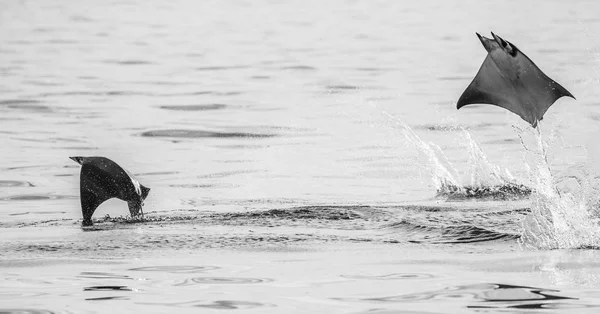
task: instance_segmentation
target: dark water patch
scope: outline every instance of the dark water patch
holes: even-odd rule
[[[36,27],[32,29],[33,32],[40,33],[51,33],[59,30],[60,29],[49,27]]]
[[[515,240],[519,238],[520,234],[499,231],[485,228],[471,224],[467,222],[462,223],[449,220],[445,221],[439,217],[427,219],[421,223],[411,222],[405,220],[393,223],[387,227],[390,228],[407,233],[404,238],[409,242],[414,243],[446,244],[472,243],[485,242],[500,240]]]
[[[203,301],[197,301],[174,303],[143,303],[141,304],[150,305],[172,306],[179,307],[191,307],[224,310],[247,309],[266,306],[271,307],[275,305],[256,302],[241,301],[223,300],[218,301],[211,302]]]
[[[69,199],[74,199],[78,198],[77,196],[57,195],[41,195],[30,194],[26,195],[17,195],[1,198],[0,199],[0,200],[5,201],[33,201],[48,200]]]
[[[16,105],[4,105],[5,108],[15,110],[44,113],[53,112],[52,108],[49,107],[44,105],[28,104],[20,104]]]
[[[5,180],[0,180],[0,187],[33,187],[35,186],[31,183],[27,181],[6,180]]]
[[[54,149],[65,150],[69,149],[74,150],[97,150],[100,148],[96,147],[92,147],[78,146],[61,146],[57,147],[52,147],[49,149]]]
[[[6,99],[4,100],[0,100],[0,105],[3,106],[11,106],[28,105],[32,105],[40,103],[41,102],[37,100],[27,99]]]
[[[186,286],[198,284],[252,284],[272,282],[272,279],[264,278],[256,278],[222,277],[196,277],[194,278],[186,279],[182,282],[174,285],[177,286]]]
[[[105,96],[161,96],[161,94],[150,92],[131,91],[117,90],[112,90],[110,91],[74,91],[58,92],[44,93],[37,95],[40,97],[65,96],[96,96],[100,97]]]
[[[269,125],[259,125],[261,126],[257,126],[257,128],[268,130],[288,131],[293,132],[308,132],[315,131],[315,129],[298,127],[285,126]]]
[[[11,139],[16,140],[27,142],[45,143],[48,141],[45,139],[26,138],[15,137],[11,137]]]
[[[227,70],[244,69],[249,68],[249,66],[245,66],[240,65],[236,66],[217,66],[199,67],[195,68],[195,70],[200,71],[222,71]]]
[[[204,111],[213,110],[224,109],[228,106],[224,104],[208,104],[206,105],[170,105],[160,106],[161,109],[171,110],[182,111]]]
[[[498,308],[511,309],[541,310],[554,309],[575,309],[592,308],[596,308],[600,307],[600,305],[582,304],[574,304],[557,302],[547,303],[528,303],[513,305],[479,305],[467,306],[467,308],[476,309],[500,309]]]
[[[454,36],[450,36],[446,35],[447,36],[442,36],[440,39],[444,41],[455,41],[459,40],[459,38]]]
[[[411,127],[414,129],[420,130],[435,131],[460,131],[466,128],[462,125],[445,125],[425,124],[421,124],[423,125],[418,125]]]
[[[104,60],[103,63],[115,64],[120,65],[146,65],[153,64],[152,62],[143,60]]]
[[[172,184],[168,186],[170,187],[181,188],[211,188],[215,187],[215,185],[209,184]]]
[[[577,300],[576,298],[566,297],[558,295],[558,290],[547,289],[522,286],[499,284],[491,284],[486,283],[479,284],[451,287],[445,289],[428,292],[406,294],[393,296],[366,298],[335,298],[333,299],[344,301],[363,302],[386,303],[412,303],[420,301],[432,302],[433,301],[450,301],[455,300],[464,302],[464,300],[474,300],[482,302],[491,302],[495,304],[504,303],[504,307],[513,306],[525,306],[533,301],[536,302],[544,301],[543,304],[552,304],[557,300]],[[473,305],[477,307],[481,305]]]
[[[532,189],[522,184],[508,183],[503,185],[485,186],[465,186],[461,187],[450,184],[444,184],[437,192],[436,197],[445,198],[448,200],[464,200],[468,199],[487,200],[516,200],[526,198],[530,196],[532,192]]]
[[[169,86],[193,86],[196,84],[188,82],[172,81],[134,81],[131,83],[142,85],[148,85]]]
[[[26,309],[20,308],[22,309],[16,308],[0,308],[0,314],[53,314],[57,312],[55,312],[47,310],[35,309]]]
[[[500,144],[498,145],[507,144],[511,144],[520,143],[520,141],[516,139],[512,138],[505,138],[507,139],[503,139],[488,141],[482,143],[485,144],[493,144],[491,145]]]
[[[289,209],[275,209],[264,211],[255,211],[240,213],[226,213],[222,214],[224,219],[230,219],[249,218],[253,219],[258,218],[297,219],[305,219],[336,220],[348,220],[359,219],[364,216],[352,209],[341,208],[321,206],[308,206]]]
[[[260,80],[267,80],[271,78],[271,76],[261,75],[253,75],[255,76],[250,76],[251,79]]]
[[[303,65],[297,65],[295,66],[288,66],[282,67],[279,69],[284,70],[291,70],[308,71],[313,71],[317,70],[315,67]]]
[[[38,139],[30,138],[26,138],[12,137],[12,139],[23,141],[31,142],[50,143],[64,143],[62,142],[71,143],[85,143],[85,141],[74,139],[67,138],[53,137]],[[75,146],[68,147],[73,149],[78,148]],[[59,147],[51,147],[51,149],[57,149],[61,147]],[[83,147],[89,149],[91,148],[89,147]]]
[[[87,301],[100,301],[119,300],[129,300],[129,297],[119,296],[111,296],[107,297],[103,297],[89,298],[84,299]]]
[[[247,159],[242,159],[238,160],[219,160],[216,162],[228,164],[229,163],[250,163],[255,162],[255,160]]]
[[[168,265],[162,266],[152,266],[132,268],[128,269],[131,271],[139,271],[156,272],[179,273],[196,273],[209,271],[218,269],[221,267],[213,266],[197,266],[175,265],[172,266]]]
[[[216,301],[211,303],[200,303],[190,304],[190,306],[195,307],[199,307],[203,308],[232,310],[233,309],[247,309],[259,307],[266,306],[266,304],[255,302],[241,301],[237,301],[224,300],[220,301]]]
[[[356,279],[379,280],[401,280],[424,279],[428,279],[435,278],[435,276],[430,274],[422,273],[392,273],[394,274],[376,275],[340,275],[345,278]]]
[[[38,253],[47,252],[55,252],[64,249],[64,245],[41,245],[33,244],[31,245],[25,245],[16,249],[15,251],[20,252],[18,251],[34,252]]]
[[[11,216],[20,216],[24,215],[33,214],[39,215],[39,214],[43,215],[48,214],[64,214],[67,212],[61,211],[44,211],[40,212],[36,212],[34,213],[28,212],[24,212],[8,214]]]
[[[470,243],[497,241],[514,241],[520,237],[521,230],[520,221],[531,211],[527,208],[507,209],[489,211],[478,207],[468,208],[440,207],[435,206],[400,206],[397,210],[405,212],[381,226],[382,230],[389,229],[396,239],[416,243],[445,244]]]
[[[242,132],[222,132],[199,130],[173,129],[168,129],[164,130],[153,130],[144,132],[139,135],[145,137],[156,137],[179,138],[267,138],[277,136],[274,134],[246,133]]]
[[[240,174],[259,173],[263,172],[262,173],[266,172],[266,170],[240,170],[236,171],[231,171],[221,172],[209,174],[198,176],[198,178],[221,178],[228,177]]]
[[[384,72],[394,70],[393,68],[384,68],[366,67],[358,67],[360,68],[355,68],[355,70],[363,72]]]
[[[219,92],[214,91],[209,93],[216,96],[235,96],[243,94],[243,92],[239,91],[220,92]]]
[[[22,82],[24,83],[22,84],[27,84],[35,86],[64,86],[65,84],[58,82],[53,82],[34,80],[27,80]]]
[[[126,275],[122,275],[110,273],[102,272],[81,272],[77,277],[81,278],[102,279],[134,279]]]
[[[89,287],[84,287],[83,291],[133,291],[132,289],[126,286],[93,286]]]
[[[334,92],[338,92],[351,90],[355,90],[359,89],[359,87],[350,85],[329,85],[325,87],[330,91]]]
[[[18,216],[27,215],[31,213],[29,212],[24,212],[20,213],[16,213],[8,214],[11,216]]]

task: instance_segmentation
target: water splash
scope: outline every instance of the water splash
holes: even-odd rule
[[[548,143],[543,140],[542,134],[539,128],[534,134],[537,151],[532,151],[522,142],[532,158],[533,169],[529,168],[530,175],[534,188],[531,198],[531,213],[524,218],[520,243],[527,247],[538,249],[558,249],[600,247],[600,231],[598,215],[598,210],[600,202],[600,177],[595,172],[591,163],[577,165],[569,168],[556,178],[554,178],[548,161]]]
[[[514,184],[517,182],[508,169],[503,170],[489,161],[481,148],[472,138],[469,132],[463,129],[464,142],[466,145],[470,156],[471,172],[471,186],[475,186],[477,187],[498,185],[499,186]]]
[[[463,138],[461,142],[465,145],[469,154],[471,167],[469,183],[464,183],[455,167],[451,163],[446,155],[440,147],[434,143],[424,141],[405,123],[400,119],[386,112],[382,112],[398,126],[400,131],[404,136],[421,154],[425,156],[428,163],[426,167],[429,171],[438,195],[452,199],[477,198],[516,198],[530,195],[531,189],[518,182],[507,169],[503,170],[489,161],[479,145],[473,139],[468,131],[463,128],[457,127],[462,133]]]

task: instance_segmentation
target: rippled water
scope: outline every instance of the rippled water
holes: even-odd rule
[[[401,1],[179,1],[51,2],[9,0],[0,3],[0,246],[0,313],[68,313],[142,310],[146,312],[199,311],[393,313],[552,312],[595,313],[600,302],[598,271],[598,175],[597,123],[600,117],[600,22],[595,1],[476,2]],[[494,106],[472,106],[456,111],[456,100],[472,78],[486,55],[474,32],[486,34],[491,30],[517,45],[547,73],[576,96],[577,100],[562,98],[547,113],[537,134],[515,115]],[[109,200],[96,211],[94,227],[80,228],[79,167],[68,156],[106,156],[121,164],[152,190],[145,204],[145,220],[130,220],[125,202]]]

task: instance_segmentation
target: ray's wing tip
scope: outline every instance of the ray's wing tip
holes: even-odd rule
[[[475,33],[482,44],[483,44],[484,40],[485,37],[484,37],[480,34],[477,32],[475,32]]]
[[[469,103],[465,101],[463,96],[461,96],[457,102],[456,105],[456,109],[458,110],[465,106],[469,104]]]
[[[75,156],[70,157],[68,158],[70,159],[81,165],[82,164],[81,157]]]
[[[472,103],[473,102],[469,101],[469,92],[468,94],[469,88],[467,88],[461,95],[458,100],[456,104],[456,106],[457,110],[463,107]]]

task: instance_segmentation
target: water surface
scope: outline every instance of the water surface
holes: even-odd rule
[[[155,312],[240,311],[260,313],[423,313],[526,312],[595,313],[600,302],[596,222],[586,214],[596,212],[597,121],[600,116],[600,59],[598,5],[593,1],[578,1],[576,5],[559,1],[502,2],[374,1],[287,2],[257,1],[145,1],[79,2],[62,0],[45,3],[33,1],[5,1],[0,4],[0,222],[0,313],[100,313],[112,310]],[[493,106],[471,106],[457,111],[454,104],[486,56],[475,34],[493,31],[516,45],[578,99],[559,99],[543,118],[541,135],[533,133],[516,115]],[[145,221],[127,219],[125,202],[109,200],[96,211],[94,227],[80,228],[79,168],[68,156],[106,156],[121,164],[152,190],[145,204]],[[534,154],[547,145],[543,159]]]

